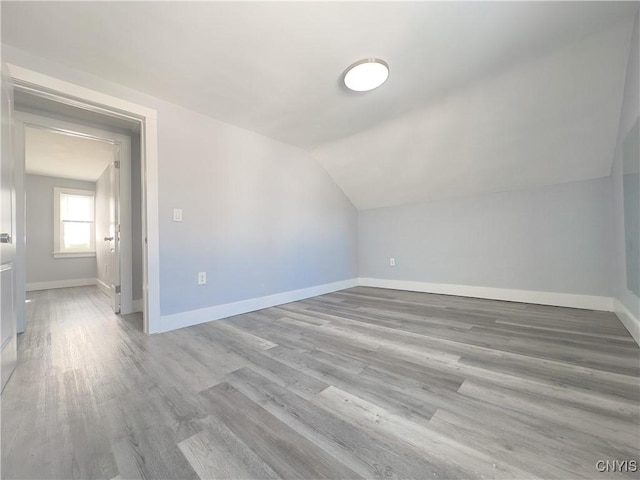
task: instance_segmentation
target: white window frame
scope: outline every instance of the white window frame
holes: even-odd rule
[[[67,258],[96,257],[95,218],[95,191],[93,190],[69,189],[71,188],[54,187],[54,245],[53,258]],[[93,221],[91,224],[90,250],[74,250],[64,249],[64,243],[62,237],[63,233],[60,210],[61,198],[61,194],[91,196],[94,210]]]

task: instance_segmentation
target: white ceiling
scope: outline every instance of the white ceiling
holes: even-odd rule
[[[428,105],[337,142],[322,146],[315,151],[315,156],[360,210],[485,193],[522,189],[610,176],[619,122],[630,31],[627,24],[621,24],[558,50],[517,65],[442,97]]]
[[[67,178],[95,182],[106,168],[114,159],[114,146],[107,142],[65,134],[33,127],[25,127],[25,169],[27,173],[63,178]]]
[[[2,2],[2,40],[13,46],[142,91],[313,152],[359,209],[582,179],[606,174],[611,164],[631,28],[638,6],[636,2],[355,2],[159,2]],[[356,60],[372,56],[384,59],[390,64],[390,78],[380,89],[365,93],[348,92],[340,81],[345,68]]]

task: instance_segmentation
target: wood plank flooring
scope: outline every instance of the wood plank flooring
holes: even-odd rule
[[[608,313],[360,287],[155,336],[143,335],[140,316],[114,316],[101,292],[91,286],[29,293],[27,332],[19,338],[19,364],[2,397],[1,478],[318,479],[550,478],[640,478],[640,472],[600,473],[596,461],[640,461],[640,350],[615,315]]]

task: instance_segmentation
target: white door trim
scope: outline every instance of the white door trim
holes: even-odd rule
[[[157,114],[155,110],[112,96],[14,65],[9,63],[6,68],[15,88],[41,95],[63,103],[75,105],[88,110],[119,118],[134,119],[140,123],[142,182],[142,236],[147,239],[143,249],[143,290],[145,310],[144,321],[144,331],[149,334],[160,332],[159,248],[158,181]],[[16,260],[24,262],[24,257]]]

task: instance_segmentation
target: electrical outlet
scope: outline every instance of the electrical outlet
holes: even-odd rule
[[[396,265],[396,263],[395,258],[391,257],[389,260],[389,262],[390,266],[395,267]]]
[[[176,222],[182,222],[182,213],[183,213],[182,209],[174,208],[173,211],[173,221]]]
[[[203,285],[207,283],[206,274],[206,272],[199,272],[198,275],[198,285]]]

